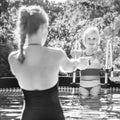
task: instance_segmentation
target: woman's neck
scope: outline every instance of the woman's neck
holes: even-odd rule
[[[35,36],[32,36],[28,38],[28,43],[27,41],[28,45],[39,45],[43,46],[44,45],[43,41],[44,40]]]
[[[39,43],[34,43],[36,42],[32,43],[29,43],[28,46],[35,45],[43,46]]]

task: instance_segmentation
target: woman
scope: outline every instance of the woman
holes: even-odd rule
[[[19,50],[11,53],[8,58],[12,73],[14,74],[17,79],[20,86],[23,91],[24,96],[25,100],[25,103],[21,120],[64,120],[63,112],[59,102],[57,85],[58,79],[58,75],[60,68],[65,71],[67,72],[71,72],[75,70],[78,63],[77,61],[68,59],[64,51],[60,49],[54,48],[48,48],[44,46],[44,44],[46,40],[48,32],[48,17],[45,11],[38,6],[31,6],[25,7],[25,6],[20,8],[18,15],[18,20],[16,29],[19,35]]]

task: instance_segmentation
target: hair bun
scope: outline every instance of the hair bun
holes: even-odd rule
[[[26,20],[28,19],[30,15],[27,9],[28,8],[24,6],[22,7],[21,7],[19,11],[20,13],[20,20],[23,20],[21,21]]]

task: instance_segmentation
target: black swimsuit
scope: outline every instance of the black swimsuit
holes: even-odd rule
[[[60,103],[58,95],[58,89],[56,84],[55,86],[49,89],[40,91],[41,90],[36,90],[30,91],[22,89],[23,91],[25,102],[25,107],[23,112],[22,119],[20,120],[65,120],[62,109]]]

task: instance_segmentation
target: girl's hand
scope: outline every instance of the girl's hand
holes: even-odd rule
[[[89,63],[90,59],[89,57],[82,57],[77,61],[79,61],[77,67],[78,69],[83,70],[88,68],[89,67]]]
[[[75,58],[76,52],[76,50],[71,50],[71,53],[70,53],[73,58]]]

